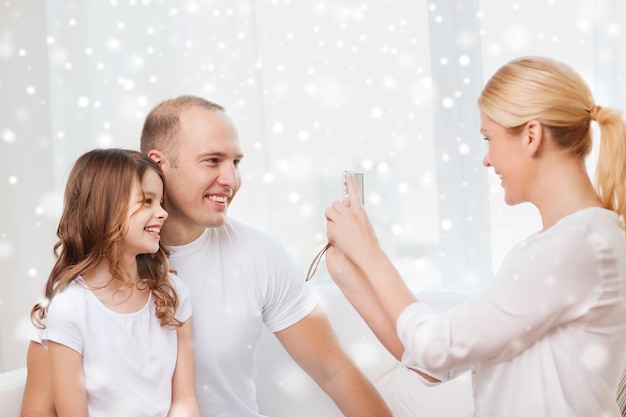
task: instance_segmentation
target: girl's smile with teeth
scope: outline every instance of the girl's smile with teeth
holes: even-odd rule
[[[153,233],[159,235],[160,235],[160,227],[147,227],[144,229],[148,232]]]

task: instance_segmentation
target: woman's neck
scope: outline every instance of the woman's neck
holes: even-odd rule
[[[562,218],[588,207],[602,207],[602,204],[585,169],[584,163],[574,158],[565,158],[557,163],[550,164],[539,171],[536,190],[531,201],[539,210],[544,230],[548,229]]]

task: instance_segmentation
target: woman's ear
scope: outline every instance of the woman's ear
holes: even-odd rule
[[[539,121],[533,119],[527,123],[524,132],[524,139],[526,147],[530,156],[536,156],[540,149],[542,145],[543,141],[543,136],[544,132],[543,127]]]

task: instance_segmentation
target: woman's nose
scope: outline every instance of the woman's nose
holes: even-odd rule
[[[489,162],[488,155],[488,153],[486,153],[484,157],[482,162],[485,167],[489,168],[491,166]]]

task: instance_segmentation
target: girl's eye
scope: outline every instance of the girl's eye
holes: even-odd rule
[[[483,137],[483,140],[489,142],[489,138],[485,137]]]
[[[152,201],[154,201],[150,198],[146,198],[145,200],[145,204],[149,204],[148,205],[152,204]]]

